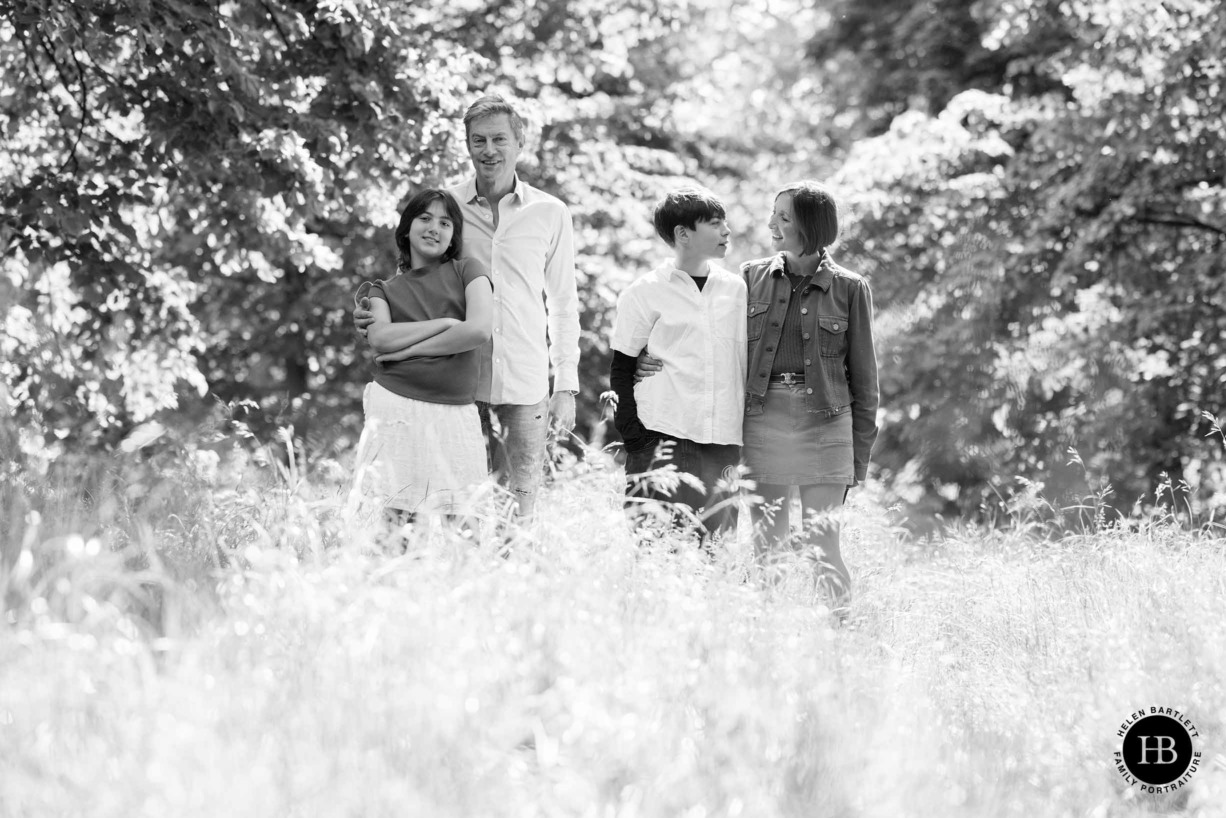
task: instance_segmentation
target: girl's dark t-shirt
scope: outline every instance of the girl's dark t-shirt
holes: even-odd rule
[[[366,295],[384,299],[388,304],[392,322],[421,321],[449,317],[464,320],[466,315],[465,289],[473,280],[490,276],[481,262],[474,259],[455,259],[439,265],[400,272],[389,280],[372,282]],[[483,346],[453,355],[418,357],[377,365],[375,382],[398,395],[425,402],[456,405],[473,403],[478,379],[478,355]]]

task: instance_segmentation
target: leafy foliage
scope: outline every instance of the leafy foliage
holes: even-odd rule
[[[839,178],[854,194],[856,220],[848,246],[857,262],[882,271],[873,281],[885,310],[886,373],[882,396],[889,415],[879,461],[892,477],[905,474],[952,513],[972,510],[994,494],[1010,494],[1013,474],[1048,481],[1055,497],[1082,483],[1081,467],[1116,487],[1116,501],[1126,507],[1154,488],[1164,473],[1178,485],[1186,474],[1206,475],[1221,460],[1218,446],[1197,439],[1206,431],[1199,412],[1218,409],[1226,397],[1222,368],[1224,210],[1223,157],[1217,133],[1226,111],[1221,95],[1226,15],[1214,4],[1188,3],[1154,16],[1148,7],[1089,2],[1063,6],[1056,17],[1040,2],[1001,10],[983,24],[984,40],[1007,53],[1058,25],[1062,47],[1026,57],[1023,68],[1060,85],[1059,92],[1038,94],[1004,80],[987,92],[962,90],[934,117],[913,110],[895,117],[885,133],[855,145]],[[1069,466],[1069,449],[1081,452]]]
[[[348,321],[354,283],[389,269],[397,206],[414,185],[452,183],[467,171],[458,118],[473,96],[492,88],[517,100],[530,121],[523,176],[568,201],[576,217],[584,329],[579,434],[597,440],[615,294],[663,253],[648,227],[651,202],[681,180],[707,184],[728,200],[737,262],[764,253],[763,216],[775,187],[796,177],[831,179],[849,206],[839,261],[871,275],[880,316],[884,425],[875,463],[895,495],[925,512],[972,513],[1015,490],[1013,476],[1046,483],[1056,500],[1085,482],[1110,481],[1126,507],[1162,481],[1202,483],[1207,497],[1221,481],[1221,455],[1200,412],[1222,413],[1224,382],[1222,82],[1226,13],[1208,0],[1181,0],[1158,7],[1103,1],[842,1],[817,8],[797,1],[485,0],[429,5],[402,0],[237,0],[228,3],[8,0],[0,4],[0,222],[1,399],[18,428],[0,430],[6,440],[52,460],[64,446],[115,446],[136,424],[175,413],[194,426],[222,406],[253,399],[256,433],[291,425],[311,455],[349,449],[360,425],[357,395],[367,373]]]
[[[211,387],[226,399],[234,393],[309,395],[308,372],[335,377],[352,363],[352,353],[340,349],[347,282],[342,272],[377,262],[374,233],[394,220],[394,207],[413,175],[445,167],[447,131],[440,107],[455,104],[473,60],[429,36],[422,15],[381,3],[238,3],[212,7],[170,0],[126,7],[104,2],[19,4],[5,20],[7,84],[24,91],[4,98],[10,184],[4,188],[6,274],[17,296],[8,307],[6,350],[18,405],[48,428],[65,430],[85,418],[93,420],[93,435],[112,440],[129,424],[176,405],[181,382],[202,395]]]
[[[534,119],[602,86],[625,87],[631,75],[628,50],[669,23],[642,3],[471,3],[432,8],[409,2],[238,2],[214,6],[156,0],[128,7],[104,2],[7,4],[3,21],[5,86],[20,90],[1,98],[6,155],[2,240],[5,244],[6,377],[21,415],[39,427],[81,440],[114,443],[132,424],[179,405],[183,387],[222,398],[257,397],[268,414],[293,420],[300,434],[310,434],[311,417],[351,416],[360,373],[347,318],[353,281],[385,270],[392,256],[388,233],[399,203],[413,184],[446,182],[464,167],[455,137],[459,115],[472,96],[499,79],[514,78],[513,92],[534,101]]]

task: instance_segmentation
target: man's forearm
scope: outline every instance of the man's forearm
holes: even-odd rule
[[[551,321],[549,326],[550,340],[549,353],[553,370],[553,391],[580,391],[578,371],[580,357],[579,342],[580,332],[577,320],[572,322],[559,319],[556,323]]]
[[[553,392],[578,391],[581,328],[580,321],[581,306],[578,298],[574,248],[573,225],[569,211],[563,207],[553,231],[553,246],[546,261],[545,276],[545,299],[548,336],[550,340],[549,354],[554,374]]]

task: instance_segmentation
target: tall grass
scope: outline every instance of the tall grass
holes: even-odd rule
[[[345,485],[337,468],[309,474],[274,452],[248,468],[178,450],[166,458],[95,465],[88,497],[48,478],[19,485],[9,473],[0,582],[6,604],[0,632],[0,816],[1004,816],[1225,815],[1226,555],[1222,540],[1153,518],[1058,538],[1027,523],[991,531],[966,526],[940,539],[909,541],[868,495],[853,495],[843,548],[856,580],[852,619],[841,628],[814,598],[806,562],[785,565],[781,583],[760,581],[743,537],[711,561],[679,537],[639,541],[622,516],[617,469],[600,456],[566,465],[544,493],[539,520],[518,526],[493,506],[476,530],[423,525],[403,535],[346,508]],[[1206,759],[1188,787],[1171,797],[1136,796],[1113,768],[1120,722],[1150,704],[1175,707],[1193,716]]]

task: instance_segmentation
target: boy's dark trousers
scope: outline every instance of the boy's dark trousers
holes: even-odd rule
[[[633,509],[640,506],[642,499],[681,504],[690,508],[701,521],[699,528],[704,538],[716,532],[734,530],[737,520],[736,504],[730,500],[735,495],[730,490],[740,458],[740,445],[703,444],[650,432],[653,443],[627,453],[625,468],[627,478],[626,493],[626,508]],[[702,490],[681,481],[674,490],[667,491],[640,476],[646,472],[660,468],[671,462],[681,472],[694,476],[702,482]],[[664,452],[665,444],[671,444],[671,452]],[[721,506],[704,517],[707,509],[714,509],[717,505]]]

